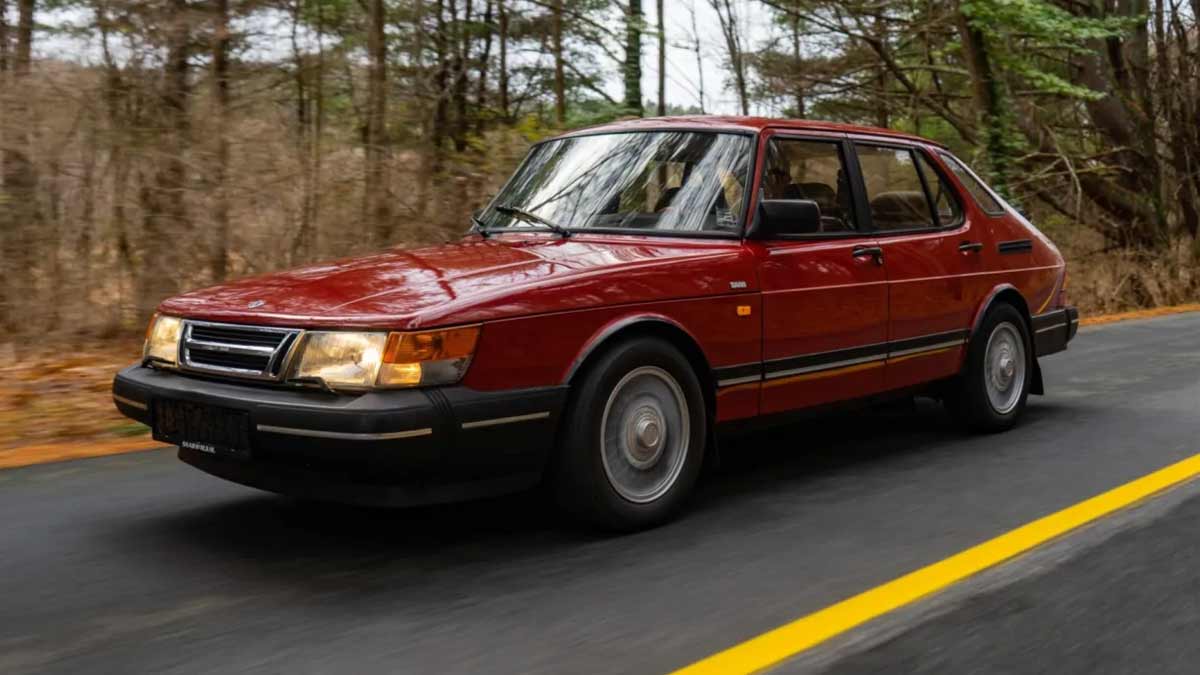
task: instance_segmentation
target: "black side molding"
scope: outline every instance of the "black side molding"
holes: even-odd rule
[[[1004,241],[999,243],[998,248],[1000,254],[1009,254],[1027,252],[1033,251],[1033,242],[1029,239],[1018,240]]]

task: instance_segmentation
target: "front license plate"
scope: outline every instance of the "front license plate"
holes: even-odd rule
[[[210,454],[248,460],[250,454],[249,429],[248,416],[245,412],[187,402],[170,400],[156,400],[153,407],[153,439]]]

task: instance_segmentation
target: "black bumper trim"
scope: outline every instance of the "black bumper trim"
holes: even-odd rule
[[[350,395],[211,380],[134,365],[120,372],[113,381],[113,399],[121,413],[154,428],[155,400],[183,401],[245,413],[249,426],[249,460],[201,453],[196,461],[186,459],[194,450],[181,450],[181,459],[210,473],[251,486],[287,494],[358,503],[415,504],[425,500],[433,486],[448,494],[494,494],[498,486],[527,485],[531,476],[539,477],[551,451],[568,388],[564,386],[485,392],[458,386],[429,389],[392,390]],[[374,496],[359,499],[348,493],[354,487]],[[331,488],[322,497],[319,488],[323,482]]]
[[[1036,355],[1039,357],[1064,351],[1077,332],[1079,319],[1077,307],[1068,307],[1061,309],[1055,310],[1032,317],[1032,324]]]

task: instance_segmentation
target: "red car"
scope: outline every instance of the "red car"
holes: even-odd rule
[[[788,419],[796,412],[863,399],[933,393],[972,428],[994,432],[1014,425],[1030,395],[1043,392],[1038,358],[1064,349],[1077,330],[1077,310],[1067,305],[1065,262],[1054,245],[941,145],[890,130],[773,119],[700,117],[627,121],[576,132],[538,143],[460,242],[426,248],[388,251],[230,283],[166,299],[149,328],[143,361],[118,373],[112,391],[119,411],[152,427],[155,437],[179,446],[180,459],[211,474],[257,488],[303,497],[371,504],[430,503],[521,490],[546,480],[566,508],[606,527],[629,529],[660,523],[678,510],[722,432]]]

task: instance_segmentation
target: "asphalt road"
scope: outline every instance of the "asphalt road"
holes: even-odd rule
[[[957,675],[1071,673],[1094,675],[1138,673],[1195,674],[1200,658],[1200,593],[1200,546],[1196,546],[1200,523],[1200,484],[1182,488],[1187,499],[1136,523],[1116,527],[1116,532],[1093,533],[1073,538],[1051,556],[1035,555],[1006,566],[1004,582],[982,592],[964,593],[926,620],[909,621],[896,633],[865,649],[842,650],[820,667],[780,667],[777,672],[823,672],[829,675],[904,674],[917,675],[952,673]],[[1109,523],[1101,523],[1100,530],[1114,529]],[[810,659],[798,659],[797,666]]]
[[[1070,351],[1044,360],[1048,396],[1032,399],[1022,426],[1001,436],[968,436],[956,430],[934,405],[817,420],[726,448],[727,461],[720,473],[706,478],[686,518],[670,526],[632,536],[607,538],[581,532],[529,495],[449,507],[397,511],[315,508],[221,482],[180,464],[165,451],[0,471],[0,672],[579,673],[661,673],[675,668],[1200,451],[1200,314],[1082,329]],[[990,594],[1032,583],[1086,602],[1116,585],[1127,585],[1129,598],[1165,557],[1180,564],[1175,579],[1194,578],[1197,506],[1180,507],[1092,549],[1117,561],[1103,566],[1086,553],[1050,567],[1059,577],[1022,577],[1001,588],[980,591],[981,602],[915,621],[886,643],[839,655],[824,665],[847,672],[903,672],[972,621],[991,643],[1045,638],[1045,633],[1004,623],[1005,603]],[[1141,574],[1122,572],[1121,562],[1140,552]],[[1086,647],[1097,635],[1073,626],[1073,643]],[[1146,545],[1125,537],[1151,537],[1163,555],[1145,554]],[[951,661],[937,672],[966,672]],[[1043,589],[1028,586],[1023,597],[1037,598]]]

